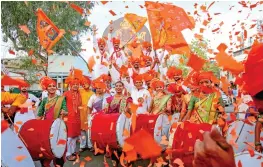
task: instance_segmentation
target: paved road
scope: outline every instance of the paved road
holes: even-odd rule
[[[104,156],[102,155],[94,156],[90,151],[86,151],[80,154],[80,162],[82,161],[86,162],[85,165],[85,167],[105,167],[104,162]],[[142,160],[137,162],[132,166],[138,167],[136,166],[141,166],[143,167],[148,166],[149,162],[148,160],[144,160],[143,162]],[[74,163],[69,161],[65,163],[64,167],[78,167],[81,165],[78,163],[74,165],[72,164]],[[232,112],[234,111],[234,107],[232,105],[230,106],[225,107],[225,111],[228,112]],[[83,159],[88,156],[89,156],[93,159],[91,161],[87,162],[87,161]],[[110,165],[108,166],[112,166],[111,160],[108,158],[107,159],[107,163]],[[228,114],[229,116],[229,113]],[[229,118],[230,120],[230,117]]]

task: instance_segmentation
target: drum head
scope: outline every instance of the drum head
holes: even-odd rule
[[[58,118],[53,123],[50,130],[50,141],[51,149],[55,157],[60,158],[62,157],[66,149],[66,145],[68,144],[61,144],[61,141],[65,142],[66,140],[67,142],[67,129],[65,124],[64,121]]]
[[[168,133],[169,135],[170,124],[168,116],[165,114],[160,114],[157,119],[156,122],[154,129],[154,138],[157,143],[160,143],[162,141],[162,137],[165,136],[167,141],[168,141],[168,136],[169,138]],[[168,143],[166,144],[161,144],[162,148],[165,149],[167,147]]]
[[[244,151],[244,152],[239,153],[235,155],[235,160],[236,166],[238,166],[238,162],[240,161],[242,165],[242,167],[258,167],[262,166],[263,158],[263,154],[261,154],[255,151],[255,154],[252,158],[250,155],[248,151]]]
[[[128,118],[127,118],[125,114],[120,114],[120,115],[117,121],[116,130],[116,134],[118,143],[122,148],[124,144],[124,141],[128,136],[123,135],[124,130],[130,133],[131,120]]]
[[[9,128],[2,133],[1,147],[2,145],[1,152],[1,165],[5,167],[17,167],[21,166],[26,167],[33,167],[35,166],[31,156],[29,152],[24,144],[16,134]],[[22,158],[24,159],[20,161],[19,161],[15,159]]]
[[[229,129],[228,129],[226,138],[228,143],[231,143],[229,144],[233,145],[234,153],[239,153],[245,150],[247,150],[247,146],[249,146],[245,143],[254,143],[254,138],[255,134],[253,133],[251,133],[255,131],[255,123],[252,123],[253,125],[248,124],[243,122],[244,121],[234,121],[236,122],[232,122],[229,126]],[[261,133],[261,138],[263,135],[263,133]]]

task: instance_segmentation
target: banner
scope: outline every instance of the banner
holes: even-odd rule
[[[61,38],[64,34],[66,32],[62,29],[58,29],[54,23],[50,20],[42,10],[43,9],[38,9],[37,12],[37,18],[38,16],[37,23],[37,32],[39,39],[41,45],[49,52],[53,47]]]
[[[130,23],[136,33],[139,32],[144,25],[146,23],[147,19],[146,17],[142,17],[135,14],[130,13],[126,13],[128,14],[125,14],[124,18]]]
[[[192,29],[194,28],[194,25],[192,21],[183,9],[173,5],[154,2],[150,2],[146,1],[145,4],[147,11],[148,18],[151,32],[153,41],[153,45],[154,49],[164,48],[168,48],[177,49],[182,47],[186,49],[188,45],[183,36],[181,32],[183,30],[187,28]]]

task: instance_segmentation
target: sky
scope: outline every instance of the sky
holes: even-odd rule
[[[205,38],[209,39],[209,48],[216,50],[217,46],[221,43],[225,43],[230,47],[229,34],[230,31],[233,35],[237,31],[241,30],[240,22],[244,22],[248,33],[248,38],[256,33],[256,27],[252,29],[249,29],[251,24],[255,24],[255,20],[263,18],[263,4],[259,5],[251,10],[248,8],[244,8],[236,1],[216,1],[210,8],[208,11],[212,18],[213,18],[204,32],[203,35]],[[146,7],[142,8],[138,5],[144,6],[144,1],[112,1],[114,2],[109,2],[104,5],[100,2],[96,2],[96,6],[92,9],[91,14],[88,18],[92,25],[96,25],[98,29],[97,37],[101,37],[105,29],[109,24],[111,20],[116,20],[121,17],[122,17],[127,13],[133,13],[142,16],[147,17],[147,12],[145,8]],[[82,48],[88,50],[80,53],[87,60],[89,56],[91,56],[90,50],[93,50],[93,46],[92,41],[88,41],[87,39],[92,37],[90,33],[87,33],[81,36],[82,44]],[[194,5],[197,1],[173,1],[172,4],[182,8],[187,12],[193,14],[195,10]],[[191,40],[195,33],[199,33],[200,29],[204,27],[201,22],[196,21],[195,27],[192,31],[188,30],[184,35],[187,41]],[[8,48],[2,45],[8,46],[11,44],[1,43],[1,58],[6,57],[16,57],[8,54]],[[209,6],[213,1],[198,1],[198,6],[197,8],[200,12],[200,6],[203,5]],[[217,28],[222,21],[224,22],[220,29],[217,33],[212,33],[212,30]],[[200,18],[207,18],[207,13],[199,12]],[[112,16],[109,12],[109,10],[113,10],[116,14],[116,16]],[[145,25],[149,29],[149,22],[147,21]],[[241,20],[236,26],[231,26],[239,21],[237,20]],[[161,3],[166,3],[169,1],[158,1]],[[219,15],[214,15],[214,13],[222,13]],[[253,1],[250,3],[253,4],[257,2]],[[129,8],[125,8],[126,5]],[[241,10],[241,13],[237,12]],[[233,49],[234,52],[237,49]],[[0,35],[2,36],[2,32]]]

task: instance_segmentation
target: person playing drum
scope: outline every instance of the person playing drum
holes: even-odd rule
[[[105,93],[107,87],[105,83],[101,82],[93,82],[93,86],[95,89],[96,93],[91,96],[89,100],[87,105],[88,107],[88,112],[89,114],[99,112],[105,109],[107,104],[106,99],[107,98],[109,97],[109,94]]]
[[[56,89],[57,91],[56,82],[52,79],[51,78],[44,76],[46,77],[41,78],[40,83],[41,88],[48,91],[48,97],[46,97],[41,101],[40,105],[37,110],[37,119],[45,119],[54,120],[62,116],[67,114],[67,110],[65,97],[56,95]],[[64,162],[64,158],[63,157],[61,158],[56,158],[55,160],[55,164],[58,165],[63,166]],[[49,165],[52,160],[48,159],[42,159],[41,162],[43,166],[49,166]]]
[[[128,117],[130,117],[131,113],[129,110],[129,104],[132,103],[132,98],[127,96],[123,95],[124,85],[121,81],[117,81],[115,84],[115,88],[116,94],[113,96],[107,98],[107,106],[105,110],[105,113],[109,114],[116,113],[124,114]],[[117,158],[115,154],[113,154],[114,150],[111,150],[111,153],[109,153],[111,156],[112,162],[114,167],[117,166],[118,166],[119,162],[118,156]],[[122,152],[120,150],[116,150],[116,151],[119,157],[120,156]],[[108,152],[107,153],[108,155]]]
[[[143,114],[147,113],[151,103],[151,96],[148,90],[143,87],[143,75],[139,75],[141,74],[134,76],[133,80],[134,82],[135,87],[125,87],[130,90],[128,91],[131,92],[131,96],[133,100],[133,103],[139,106],[136,111],[137,114]]]
[[[191,122],[200,123],[207,123],[212,124],[216,123],[216,120],[218,115],[217,110],[224,114],[224,105],[220,92],[215,92],[212,88],[212,83],[211,78],[213,74],[211,73],[213,72],[201,72],[198,77],[198,80],[200,89],[200,93],[199,97],[192,96],[192,97],[189,103],[188,110],[188,111],[184,119],[185,120],[191,119],[190,120]],[[222,125],[220,124],[220,126],[224,126]]]
[[[13,120],[15,112],[19,110],[20,108],[19,106],[23,104],[27,99],[26,96],[25,96],[21,94],[16,94],[8,92],[1,92],[1,111],[3,112],[4,118],[4,119],[8,119],[8,122],[11,123],[13,122]],[[11,105],[11,107],[4,107],[7,105]]]
[[[164,82],[159,80],[156,80],[152,82],[151,86],[154,90],[157,93],[154,96],[152,101],[148,112],[152,114],[156,114],[167,113],[165,114],[170,115],[172,114],[171,111],[172,102],[171,95],[164,92]]]
[[[116,94],[113,96],[107,98],[107,107],[105,111],[105,113],[122,113],[126,114],[126,112],[130,112],[127,109],[128,104],[132,102],[132,98],[123,95],[124,85],[121,81],[119,81],[115,83],[115,88]]]
[[[82,103],[80,115],[81,121],[81,130],[80,143],[80,147],[79,152],[83,152],[87,147],[87,141],[88,135],[87,137],[88,123],[88,119],[87,121],[88,115],[88,109],[87,105],[90,98],[94,93],[91,89],[90,91],[90,86],[91,82],[89,78],[85,76],[83,76],[83,78],[81,82],[83,89],[79,89],[80,95],[81,95]]]
[[[184,96],[186,93],[183,89],[182,86],[178,85],[174,83],[173,83],[169,84],[169,85],[167,89],[169,92],[173,94],[172,99],[171,97],[172,101],[172,112],[175,113],[180,113],[180,117],[179,119],[180,121],[182,117],[186,111],[185,109],[185,105]]]
[[[68,118],[66,122],[68,131],[67,151],[66,156],[68,161],[75,161],[76,159],[76,152],[77,152],[76,148],[76,144],[79,137],[81,133],[81,127],[80,110],[82,105],[82,101],[81,96],[79,91],[79,87],[81,80],[73,74],[74,75],[70,76],[65,80],[69,83],[70,89],[70,90],[64,93],[65,99],[66,97],[66,101],[68,112]]]
[[[22,125],[27,121],[33,119],[37,118],[36,117],[35,111],[33,110],[33,106],[34,106],[38,107],[40,100],[32,94],[28,93],[29,84],[27,82],[23,81],[24,83],[19,86],[19,88],[21,92],[20,94],[21,94],[27,98],[26,102],[19,107],[21,107],[19,111],[16,113],[14,121],[15,125],[15,131],[17,134],[19,130]],[[33,105],[33,101],[35,101],[35,105]]]

